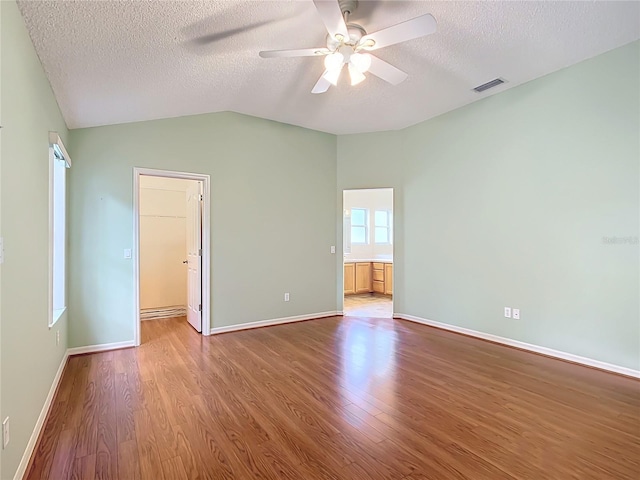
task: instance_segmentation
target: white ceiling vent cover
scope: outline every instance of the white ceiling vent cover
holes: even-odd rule
[[[480,93],[497,86],[506,83],[506,80],[505,80],[501,78],[497,78],[488,82],[473,88],[474,91]]]

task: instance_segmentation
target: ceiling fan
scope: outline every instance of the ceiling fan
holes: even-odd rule
[[[360,25],[348,22],[348,17],[357,9],[358,0],[313,0],[316,8],[328,32],[327,47],[291,50],[260,51],[259,55],[264,58],[289,57],[324,56],[325,71],[312,89],[313,94],[325,93],[331,85],[335,86],[345,65],[349,72],[351,85],[355,85],[366,79],[365,73],[368,72],[394,85],[401,83],[409,76],[404,72],[368,52],[413,39],[428,35],[436,31],[437,22],[432,15],[426,14],[370,34]]]

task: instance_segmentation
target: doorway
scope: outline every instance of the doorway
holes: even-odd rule
[[[134,168],[134,233],[135,337],[135,345],[141,345],[141,321],[158,320],[177,317],[197,332],[206,335],[210,334],[210,280],[209,175]]]
[[[344,276],[343,291],[344,295],[343,312],[345,316],[352,316],[378,318],[393,318],[393,312],[393,188],[388,188],[343,190],[343,246],[344,258],[343,262]]]

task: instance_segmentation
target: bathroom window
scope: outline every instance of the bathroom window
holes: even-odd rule
[[[361,245],[368,244],[368,210],[359,208],[351,208],[351,243],[356,245],[360,244]]]
[[[375,244],[391,244],[391,212],[387,210],[375,210],[374,215],[374,240]]]

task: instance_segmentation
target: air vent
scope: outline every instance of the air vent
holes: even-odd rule
[[[473,90],[479,93],[483,92],[489,89],[505,83],[505,80],[504,80],[500,78],[495,79],[488,82],[473,88]]]

